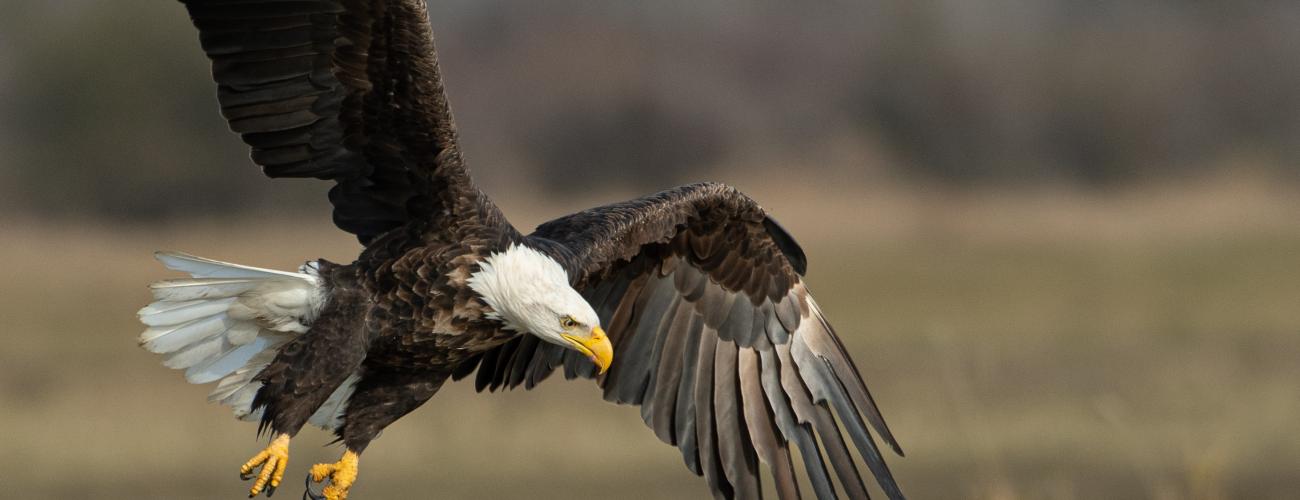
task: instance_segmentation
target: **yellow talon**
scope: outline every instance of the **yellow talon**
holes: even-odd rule
[[[331,464],[315,464],[310,470],[310,479],[314,482],[322,482],[328,478],[331,483],[322,490],[323,497],[328,500],[343,500],[347,498],[349,489],[354,483],[358,475],[359,454],[347,449],[339,461]]]
[[[253,470],[260,466],[260,470],[255,481],[250,489],[249,498],[253,497],[261,493],[269,483],[268,495],[278,487],[282,480],[288,461],[290,436],[286,434],[278,434],[268,446],[241,466],[240,471],[241,479],[249,479]]]

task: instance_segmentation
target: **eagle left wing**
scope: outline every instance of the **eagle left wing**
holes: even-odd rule
[[[201,48],[212,61],[212,72],[223,117],[251,149],[251,158],[270,177],[329,179],[336,183],[329,194],[336,226],[355,235],[367,246],[382,234],[413,221],[427,221],[442,229],[467,223],[506,226],[496,207],[473,185],[458,143],[458,134],[443,85],[425,0],[181,0],[198,31]]]
[[[705,477],[716,497],[761,497],[759,460],[769,469],[781,499],[800,496],[789,445],[797,447],[817,497],[834,498],[835,490],[819,441],[843,490],[852,498],[867,498],[866,487],[836,420],[843,426],[858,453],[889,498],[903,498],[869,431],[866,422],[900,455],[902,451],[889,431],[851,359],[801,280],[805,257],[796,243],[747,196],[720,184],[697,184],[568,216],[540,226],[529,240],[567,266],[572,280],[596,310],[614,345],[614,362],[607,374],[597,377],[594,365],[576,353],[525,334],[460,366],[455,376],[462,379],[477,369],[477,390],[536,385],[563,364],[566,376],[596,378],[608,401],[640,405],[642,417],[662,441],[678,446],[690,470]]]

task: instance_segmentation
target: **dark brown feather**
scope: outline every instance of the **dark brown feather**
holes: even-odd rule
[[[672,321],[671,327],[664,330],[665,342],[664,347],[659,357],[659,363],[654,373],[654,378],[652,397],[653,405],[643,405],[642,412],[647,424],[653,429],[657,437],[666,443],[677,445],[674,418],[677,405],[677,396],[683,368],[683,350],[690,324],[697,316],[692,305],[683,304],[678,310]]]
[[[706,480],[714,494],[715,498],[732,498],[733,490],[725,476],[718,455],[718,445],[713,416],[713,384],[715,351],[718,344],[715,331],[705,325],[700,338],[699,363],[695,365],[694,415],[697,450],[700,467]]]
[[[774,424],[768,402],[763,393],[758,353],[751,349],[740,349],[738,353],[738,371],[737,376],[743,399],[743,410],[748,432],[758,458],[769,466],[779,498],[786,499],[800,498],[800,494],[794,475],[793,467],[785,441],[779,436]]]
[[[700,363],[700,339],[704,328],[701,316],[694,315],[690,326],[686,332],[687,336],[683,351],[682,373],[678,388],[674,418],[675,432],[678,442],[678,447],[688,468],[697,475],[702,475],[697,447],[694,391],[696,385],[697,367]]]
[[[737,378],[737,348],[733,342],[720,341],[717,345],[714,359],[713,404],[717,447],[719,460],[727,480],[735,491],[735,496],[742,498],[761,498],[761,490],[754,461],[754,451],[747,432]]]

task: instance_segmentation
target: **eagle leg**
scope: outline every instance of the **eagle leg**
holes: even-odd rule
[[[281,433],[276,435],[269,445],[240,467],[240,479],[245,480],[251,479],[253,469],[260,466],[260,470],[250,490],[249,498],[255,497],[265,489],[267,496],[271,496],[282,480],[288,461],[290,435]]]
[[[346,500],[349,490],[356,480],[358,473],[359,454],[349,449],[345,451],[340,460],[334,463],[326,463],[313,465],[308,475],[304,499],[319,500]],[[311,482],[320,483],[329,478],[329,485],[325,487],[319,495],[313,492],[311,488]]]

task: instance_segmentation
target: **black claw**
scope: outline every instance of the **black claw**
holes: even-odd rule
[[[326,500],[323,495],[318,495],[312,491],[312,477],[310,473],[306,475],[305,486],[303,497],[303,500]]]
[[[241,472],[239,476],[241,480],[246,481],[251,479],[254,477],[252,473],[251,472],[247,473]]]
[[[266,489],[266,497],[269,498],[274,494],[277,488],[277,486],[268,486]]]

